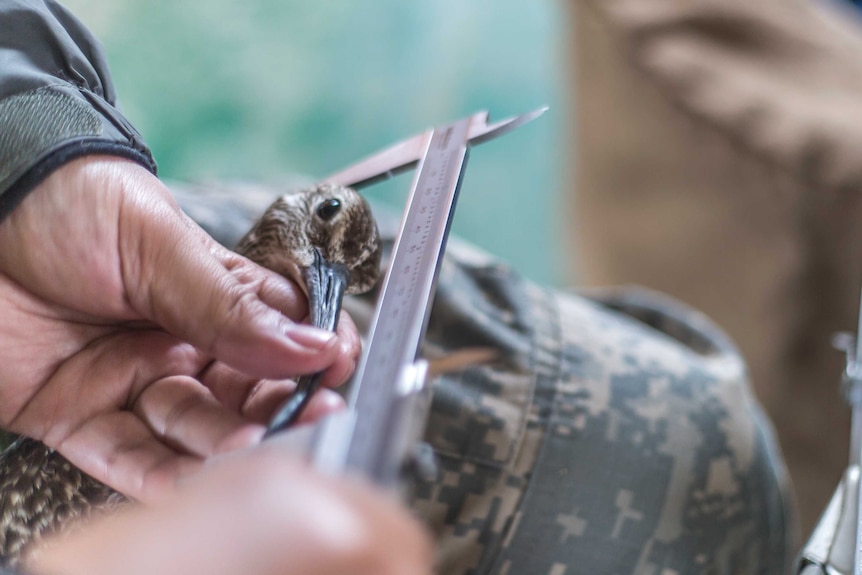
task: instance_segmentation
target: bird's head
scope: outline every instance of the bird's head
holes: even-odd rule
[[[261,265],[294,279],[308,294],[312,324],[327,328],[332,315],[336,317],[343,294],[363,293],[373,287],[379,276],[381,245],[377,226],[369,205],[363,197],[349,188],[324,184],[303,192],[282,196],[269,207],[260,219],[240,241],[236,251]]]

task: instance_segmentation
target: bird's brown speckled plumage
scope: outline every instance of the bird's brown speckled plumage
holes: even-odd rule
[[[0,517],[2,521],[0,532],[0,564],[16,566],[28,545],[38,542],[44,537],[60,530],[70,528],[76,521],[117,508],[127,501],[122,495],[80,471],[54,450],[33,439],[21,437],[6,449],[0,457]]]
[[[381,248],[376,223],[364,198],[351,189],[332,185],[322,185],[303,193],[285,195],[276,200],[237,245],[236,251],[263,266],[289,277],[302,284],[299,268],[309,266],[313,260],[312,247],[317,247],[324,258],[331,262],[345,264],[350,272],[350,282],[347,293],[363,293],[371,289],[378,279]],[[340,202],[340,209],[329,219],[322,218],[318,213],[321,206],[333,200]]]
[[[310,265],[315,247],[330,261],[346,265],[351,273],[347,293],[361,293],[371,289],[378,279],[381,248],[376,223],[367,202],[353,190],[337,186],[323,185],[297,194],[288,194],[276,200],[237,245],[236,251],[259,264],[291,278],[302,286],[302,269]],[[21,437],[0,455],[0,565],[14,566],[20,561],[28,546],[55,532],[66,529],[78,520],[114,509],[128,502],[123,496],[77,469],[56,451],[35,440]],[[333,201],[338,203],[338,209],[332,209]],[[329,208],[321,209],[328,202]]]

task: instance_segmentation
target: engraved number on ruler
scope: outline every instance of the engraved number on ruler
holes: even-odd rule
[[[463,163],[468,122],[460,122],[443,129],[441,134],[434,133],[427,155],[419,168],[416,190],[411,201],[417,203],[408,210],[399,244],[392,257],[392,268],[385,289],[386,297],[382,304],[375,331],[373,348],[369,349],[362,386],[377,389],[396,385],[400,367],[414,361],[425,317],[422,312],[428,301],[441,249],[443,245]],[[356,407],[360,416],[384,424],[379,409],[385,407],[367,399],[373,394],[360,394]],[[463,134],[462,140],[452,140],[452,135],[459,127]],[[358,434],[355,440],[363,443],[361,430],[357,429]],[[438,246],[428,246],[432,239],[439,242]],[[368,426],[362,426],[366,431],[375,425],[370,422]]]

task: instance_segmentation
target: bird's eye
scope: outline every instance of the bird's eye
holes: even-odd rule
[[[341,209],[341,204],[340,200],[332,198],[325,201],[316,209],[316,215],[325,221],[328,221],[334,217]]]

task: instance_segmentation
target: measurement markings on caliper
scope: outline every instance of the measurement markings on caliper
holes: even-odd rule
[[[418,169],[402,226],[380,297],[381,301],[374,319],[369,349],[357,371],[359,385],[352,390],[351,405],[355,408],[357,420],[348,465],[365,467],[364,471],[374,475],[383,464],[376,454],[366,453],[364,445],[374,446],[373,437],[384,432],[387,425],[385,414],[379,411],[384,408],[373,400],[378,394],[360,389],[367,386],[376,389],[394,388],[400,384],[401,369],[415,361],[424,329],[440,257],[445,241],[467,153],[467,141],[471,118],[467,118],[432,133],[426,154]]]

